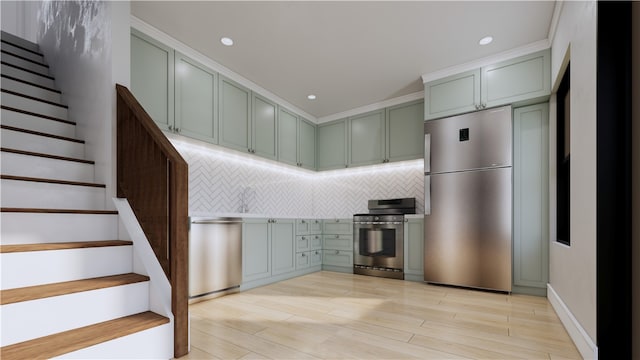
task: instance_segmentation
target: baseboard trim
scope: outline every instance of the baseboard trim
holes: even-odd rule
[[[577,348],[584,359],[598,359],[598,350],[597,346],[577,320],[566,305],[552,287],[551,284],[547,284],[547,297],[548,299]]]

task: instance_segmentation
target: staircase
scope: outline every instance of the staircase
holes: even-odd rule
[[[169,319],[150,311],[150,278],[133,272],[134,256],[132,242],[118,240],[118,212],[107,210],[105,185],[94,182],[94,162],[85,158],[84,141],[76,138],[76,124],[69,119],[67,106],[61,104],[61,95],[37,45],[3,32],[1,38],[1,161],[0,174],[1,238],[0,253],[1,275],[0,302],[0,356],[3,360],[51,358],[168,358],[172,356],[172,343],[167,354],[165,344],[173,339],[172,326]]]

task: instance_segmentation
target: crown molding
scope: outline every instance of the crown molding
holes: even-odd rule
[[[404,103],[411,101],[422,99],[424,98],[424,91],[420,91],[395,98],[371,104],[334,114],[318,118],[317,121],[318,124],[340,119],[369,112]]]
[[[550,43],[548,39],[544,39],[529,44],[476,60],[462,64],[453,66],[422,75],[422,81],[425,83],[442,78],[496,63],[503,61],[530,54],[539,51],[544,50],[550,47]]]
[[[311,121],[317,124],[317,118],[246,78],[234,72],[228,68],[178,40],[131,14],[131,27],[155,39],[192,59],[197,61],[224,76],[248,88],[262,96]]]
[[[565,2],[561,0],[555,2],[554,10],[550,24],[548,36],[548,39],[550,46],[553,42],[558,26],[562,10],[564,3]]]

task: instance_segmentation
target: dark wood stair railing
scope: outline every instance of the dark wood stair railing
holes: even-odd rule
[[[180,357],[188,353],[189,330],[188,313],[188,165],[132,94],[127,87],[116,84],[117,100],[117,198],[127,198],[139,222],[171,284],[172,292],[171,299],[174,318],[174,357]]]

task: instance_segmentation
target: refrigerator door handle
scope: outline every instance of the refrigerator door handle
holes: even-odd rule
[[[424,170],[425,174],[430,173],[430,168],[431,138],[431,134],[427,132],[424,136]]]
[[[425,204],[424,215],[431,215],[431,176],[426,174],[424,182]]]

